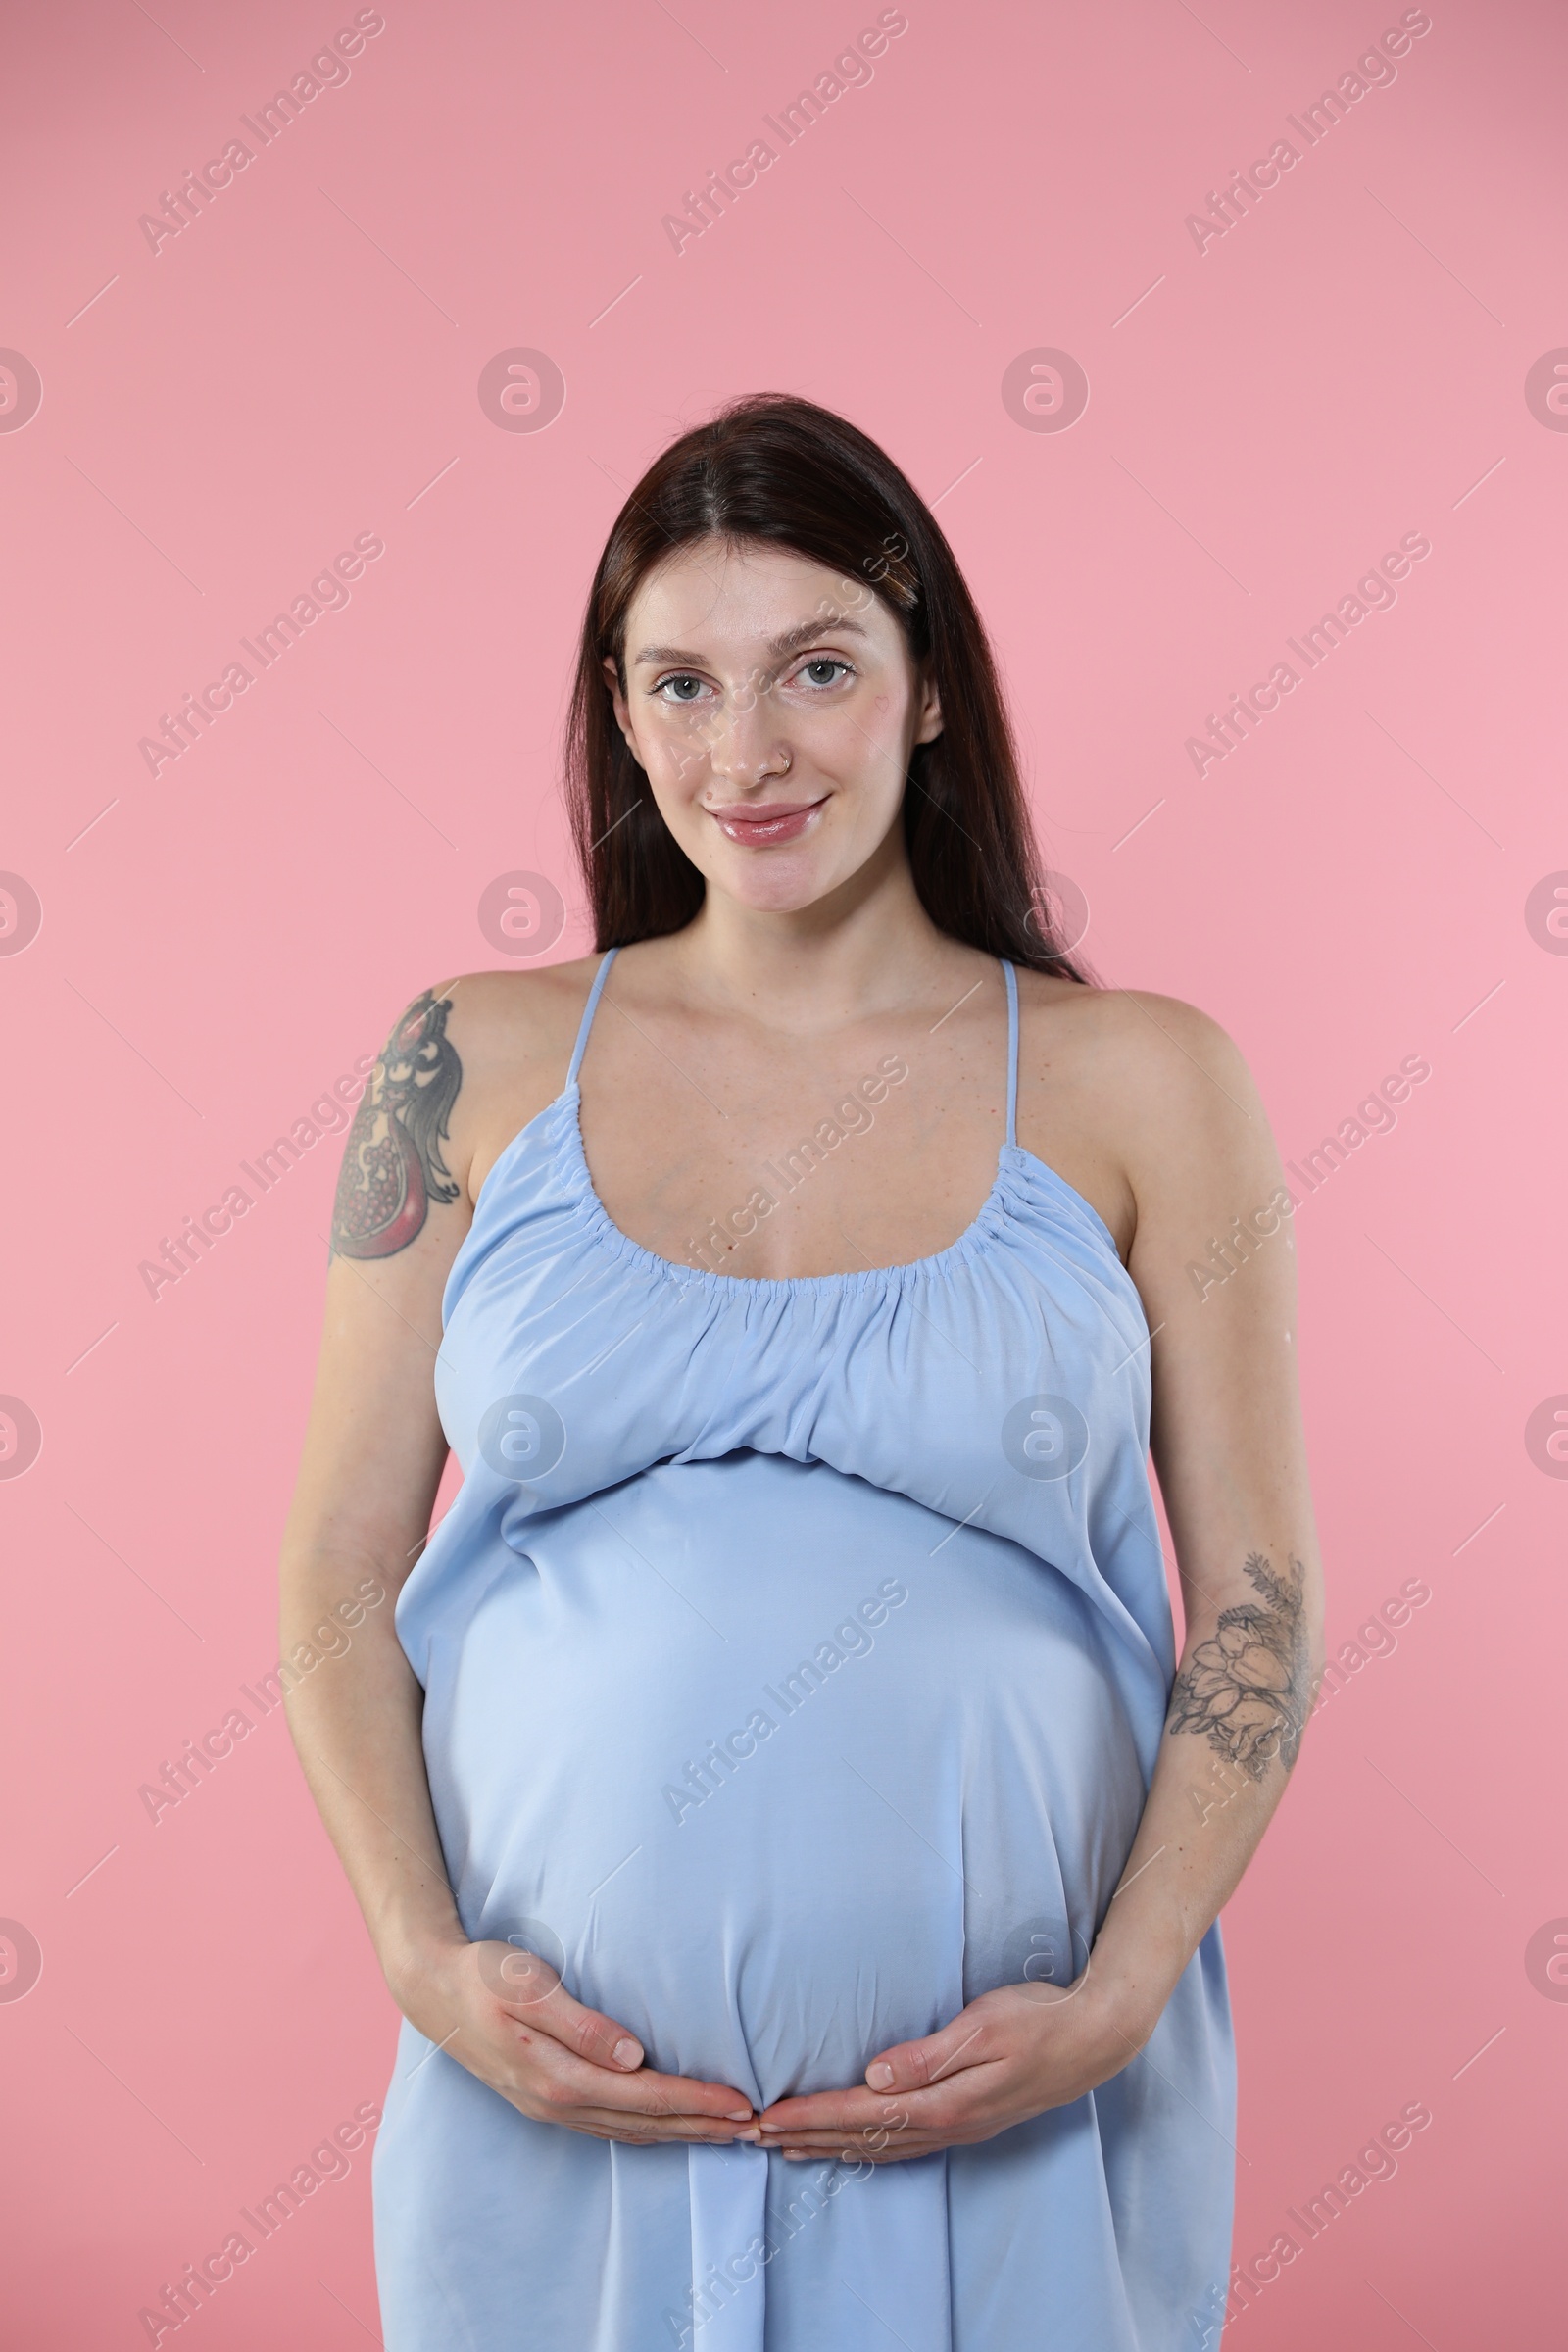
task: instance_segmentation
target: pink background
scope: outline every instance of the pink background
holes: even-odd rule
[[[0,443],[10,696],[1,862],[39,894],[42,931],[0,966],[12,1139],[3,1173],[10,1292],[0,1382],[42,1425],[37,1462],[1,1485],[11,1808],[0,1910],[38,1939],[42,1977],[0,2010],[15,2335],[34,2349],[144,2342],[137,2313],[387,2081],[397,2018],[275,1712],[155,1826],[137,1794],[274,1662],[274,1560],[312,1373],[337,1143],[314,1152],[156,1302],[137,1268],[365,1054],[421,985],[498,959],[475,919],[485,886],[519,867],[555,878],[569,906],[563,955],[586,944],[555,786],[568,664],[587,577],[623,492],[665,440],[738,389],[797,389],[856,418],[935,501],[1004,655],[1048,852],[1087,895],[1101,975],[1195,1000],[1228,1025],[1258,1074],[1287,1159],[1313,1149],[1408,1054],[1433,1075],[1300,1208],[1301,1355],[1336,1648],[1411,1576],[1433,1596],[1321,1711],[1282,1815],[1226,1917],[1242,2060],[1237,2258],[1248,2261],[1409,2101],[1433,2123],[1257,2299],[1233,2337],[1253,2352],[1553,2342],[1568,2017],[1537,1932],[1568,1924],[1559,1774],[1563,1462],[1525,1442],[1530,1415],[1568,1388],[1558,1207],[1565,945],[1525,904],[1568,859],[1560,771],[1565,435],[1526,372],[1567,340],[1559,11],[1436,0],[1431,30],[1233,229],[1200,253],[1185,219],[1400,19],[1396,4],[1144,0],[1110,11],[909,0],[907,31],[713,226],[676,255],[661,220],[877,18],[870,0],[562,11],[387,2],[384,32],[188,228],[151,251],[137,219],[303,68],[353,8],[63,1],[13,24],[4,170],[12,247],[0,338],[40,371],[42,408]],[[367,2147],[190,2324],[210,2346],[337,2352],[375,2332]],[[156,779],[136,746],[363,531],[385,541],[352,592]],[[1433,552],[1241,748],[1198,776],[1185,744],[1410,531]],[[475,391],[485,363],[515,346],[549,354],[567,393],[546,431],[498,430]],[[1001,397],[1008,365],[1040,347],[1071,353],[1092,390],[1070,430],[1025,430]]]

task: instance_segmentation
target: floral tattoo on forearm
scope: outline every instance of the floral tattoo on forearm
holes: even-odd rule
[[[372,1260],[393,1254],[411,1244],[424,1225],[430,1203],[451,1203],[460,1192],[439,1151],[462,1081],[462,1062],[445,1034],[449,1003],[428,990],[412,1004],[395,1027],[361,1100],[348,1140],[336,1196],[331,1244],[335,1255]]]
[[[1210,1745],[1256,1783],[1264,1778],[1271,1758],[1279,1756],[1287,1772],[1294,1765],[1304,1727],[1307,1706],[1308,1657],[1302,1619],[1304,1568],[1293,1555],[1288,1580],[1277,1575],[1264,1555],[1254,1552],[1247,1558],[1246,1571],[1262,1599],[1222,1610],[1215,1633],[1199,1644],[1175,1680],[1167,1726],[1170,1735],[1186,1732],[1205,1736]]]

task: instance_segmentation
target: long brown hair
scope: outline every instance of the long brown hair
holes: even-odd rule
[[[899,618],[916,666],[927,665],[941,698],[943,732],[912,752],[903,808],[907,854],[919,899],[936,927],[961,942],[1020,964],[1084,982],[1089,977],[1057,928],[1020,782],[1014,739],[983,624],[949,543],[913,486],[878,446],[844,417],[798,397],[760,392],[738,399],[662,451],[625,501],[601,557],[589,596],[566,732],[565,783],[568,814],[601,950],[684,928],[702,906],[705,880],[669,833],[614,718],[602,662],[612,658],[625,693],[625,618],[646,574],[680,546],[706,538],[779,545],[869,587]]]

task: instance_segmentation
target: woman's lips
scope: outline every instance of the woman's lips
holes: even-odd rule
[[[802,835],[822,801],[810,803],[784,803],[719,808],[708,811],[728,839],[746,846],[765,846],[793,841]]]

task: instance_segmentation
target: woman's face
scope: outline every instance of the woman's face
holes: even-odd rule
[[[733,549],[711,538],[683,548],[647,576],[629,608],[625,645],[626,691],[621,695],[612,661],[604,663],[618,721],[669,830],[710,886],[752,909],[789,913],[811,906],[854,877],[879,853],[903,858],[901,809],[911,750],[942,732],[937,692],[919,678],[900,621],[873,590],[799,555],[753,541]]]

